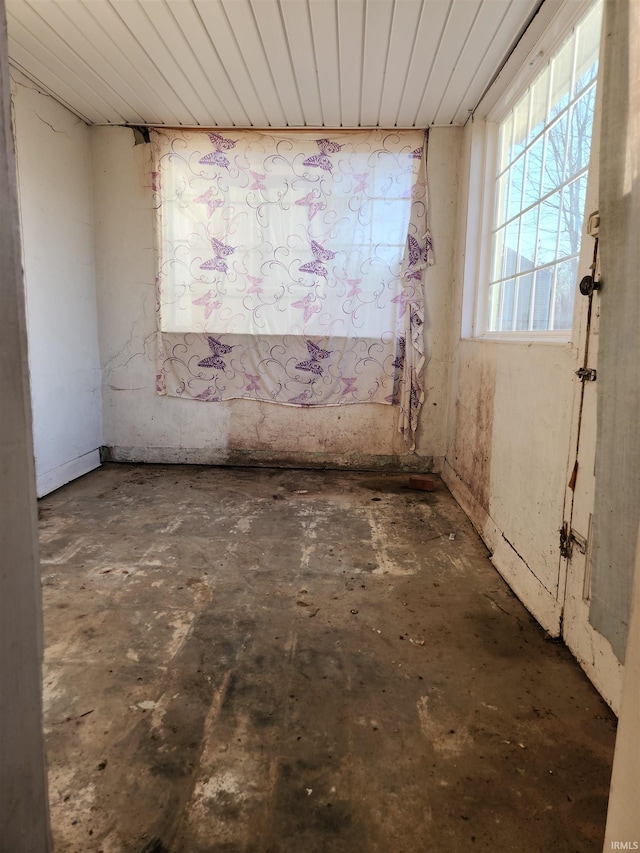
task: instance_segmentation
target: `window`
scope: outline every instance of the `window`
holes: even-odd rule
[[[583,225],[593,118],[602,7],[598,2],[573,30],[538,75],[498,123],[490,254],[488,265],[486,299],[481,323],[488,333],[514,332],[533,333],[571,330],[577,271]]]
[[[423,269],[431,262],[431,243],[426,220],[425,134],[420,131],[296,131],[270,133],[237,129],[221,131],[155,129],[152,134],[155,163],[153,185],[156,214],[158,322],[158,393],[211,402],[241,397],[302,406],[373,402],[401,406],[400,428],[411,445],[422,400]]]

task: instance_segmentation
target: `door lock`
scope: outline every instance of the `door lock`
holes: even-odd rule
[[[597,377],[597,373],[596,369],[591,368],[581,367],[575,372],[578,377],[582,382],[589,381],[595,381]]]

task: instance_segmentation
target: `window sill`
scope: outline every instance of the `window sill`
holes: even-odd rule
[[[531,332],[526,332],[516,331],[514,332],[489,332],[479,335],[463,337],[462,340],[482,342],[508,344],[545,345],[565,346],[569,348],[572,346],[571,335],[570,331],[555,332],[551,331]]]

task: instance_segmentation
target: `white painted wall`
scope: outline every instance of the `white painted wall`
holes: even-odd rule
[[[102,443],[102,424],[93,245],[93,217],[91,147],[90,129],[58,102],[40,91],[19,72],[11,71],[26,293],[29,355],[33,413],[33,429],[38,493],[40,497],[99,465],[99,448]]]
[[[465,130],[461,170],[461,193],[458,226],[460,241],[456,262],[455,287],[456,297],[449,440],[443,472],[446,481],[491,550],[493,563],[526,606],[550,634],[560,635],[564,582],[558,539],[563,520],[563,509],[572,453],[572,421],[577,389],[578,347],[561,343],[495,341],[462,337],[475,279],[465,275],[466,252],[471,250],[476,223],[469,215],[469,196],[478,192],[475,150],[478,129],[469,124]],[[581,328],[584,321],[580,304],[576,327]]]
[[[373,404],[313,409],[301,409],[248,400],[208,403],[155,395],[155,278],[150,181],[150,146],[134,144],[133,131],[123,128],[96,127],[91,130],[93,142],[99,333],[103,370],[104,441],[116,459],[158,462],[240,463],[370,465],[391,465],[407,452],[397,428],[397,409]],[[426,275],[426,344],[429,361],[426,372],[426,398],[417,438],[417,455],[402,462],[421,469],[441,466],[445,451],[452,301],[450,293],[457,200],[457,175],[460,128],[434,129],[429,148],[431,223],[434,234],[436,262]]]

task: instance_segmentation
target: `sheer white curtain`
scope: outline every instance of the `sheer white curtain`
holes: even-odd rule
[[[305,406],[374,402],[402,406],[401,429],[412,446],[422,395],[423,340],[423,270],[431,261],[431,242],[427,227],[425,140],[422,132],[372,131],[263,133],[252,131],[178,131],[159,129],[152,132],[155,160],[153,179],[157,217],[158,289],[158,392],[210,402],[241,397]]]

